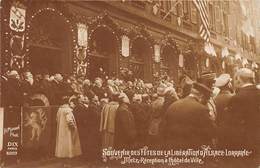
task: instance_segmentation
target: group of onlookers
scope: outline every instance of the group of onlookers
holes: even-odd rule
[[[221,149],[238,150],[245,149],[253,151],[250,157],[241,159],[253,165],[259,163],[260,137],[260,87],[254,82],[254,72],[246,68],[241,68],[235,74],[233,80],[229,74],[222,74],[217,77],[215,73],[210,72],[202,73],[194,82],[187,76],[182,79],[183,84],[181,90],[177,89],[174,83],[167,78],[153,84],[145,83],[141,80],[125,81],[116,78],[106,79],[96,78],[93,82],[85,77],[64,76],[57,74],[51,77],[47,74],[34,76],[29,72],[25,72],[21,81],[16,70],[8,73],[4,86],[5,105],[42,105],[40,101],[30,100],[30,95],[37,93],[43,94],[48,98],[50,105],[59,105],[57,116],[57,134],[55,156],[62,158],[70,158],[81,155],[88,160],[105,160],[110,159],[100,155],[103,148],[120,149],[137,149],[147,146],[152,149],[198,149],[205,145],[215,149]]]

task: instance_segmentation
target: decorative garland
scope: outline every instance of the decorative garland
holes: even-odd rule
[[[46,12],[50,12],[60,16],[62,16],[62,17],[64,20],[69,26],[72,33],[73,49],[73,72],[75,73],[77,70],[77,65],[76,67],[77,62],[76,57],[76,52],[77,54],[76,47],[77,45],[75,31],[75,24],[72,23],[69,18],[68,18],[60,11],[55,8],[47,7],[39,9],[31,16],[29,21],[28,22],[25,35],[27,41],[28,40],[30,39],[29,34],[31,30],[31,26],[34,19],[38,17],[37,16],[44,14]],[[26,60],[26,66],[29,67],[29,63],[30,63],[28,54],[29,50],[28,46],[27,44],[25,60]]]

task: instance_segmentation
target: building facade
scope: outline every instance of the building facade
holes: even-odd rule
[[[158,76],[166,74],[173,78],[176,83],[183,72],[193,77],[205,70],[210,70],[218,72],[232,71],[236,64],[235,56],[239,54],[252,62],[256,61],[255,56],[256,50],[254,37],[250,38],[245,37],[237,25],[242,23],[241,17],[237,17],[241,12],[241,7],[237,1],[212,1],[208,2],[211,37],[211,53],[205,52],[205,45],[198,33],[201,22],[198,11],[192,1],[156,1],[152,0],[142,1],[129,1],[125,0],[119,1],[41,1],[25,0],[21,1],[13,0],[3,0],[2,5],[2,36],[1,69],[3,73],[11,69],[23,70],[28,69],[35,73],[46,71],[51,74],[56,73],[86,75],[91,79],[101,75],[106,76],[121,76],[126,72],[131,72],[132,76],[143,79],[147,82],[153,81]]]

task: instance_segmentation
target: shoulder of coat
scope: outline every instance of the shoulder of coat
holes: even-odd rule
[[[260,84],[256,85],[256,87],[259,91],[260,89]]]

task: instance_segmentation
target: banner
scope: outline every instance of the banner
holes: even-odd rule
[[[88,45],[88,29],[86,25],[82,23],[78,23],[77,25],[78,31],[78,45],[81,46],[85,47],[85,49]]]
[[[20,130],[21,112],[21,108],[19,107],[13,107],[12,106],[4,108],[4,135],[3,133],[4,142],[3,147],[5,159],[18,159],[18,157],[20,150],[21,128]]]
[[[10,9],[10,19],[9,23],[10,29],[16,32],[23,32],[25,29],[25,19],[26,11],[25,6],[18,2],[17,2],[13,4]]]
[[[127,57],[129,56],[129,51],[130,39],[125,35],[123,35],[122,38],[122,47],[121,45],[122,49],[121,47],[122,52],[122,56]]]
[[[160,57],[160,45],[156,44],[154,46],[154,61],[157,63],[159,63],[161,58]]]

